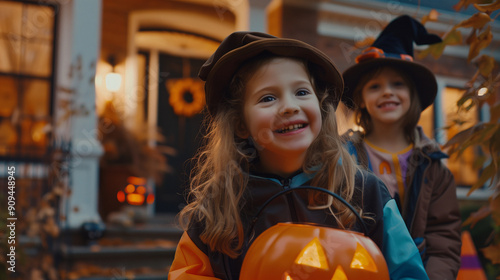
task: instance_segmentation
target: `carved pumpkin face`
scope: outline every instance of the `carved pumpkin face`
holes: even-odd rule
[[[153,193],[147,189],[150,189],[147,185],[147,180],[143,178],[131,176],[127,178],[128,185],[122,190],[118,191],[117,196],[117,200],[122,203],[126,203],[130,205],[134,205],[139,206],[147,204],[152,204],[155,198]]]
[[[323,280],[354,280],[363,279],[378,280],[389,280],[389,272],[384,257],[375,243],[370,239],[359,233],[312,225],[280,223],[268,229],[258,236],[250,247],[245,257],[240,274],[240,280],[270,279],[291,280],[303,280],[308,279]]]

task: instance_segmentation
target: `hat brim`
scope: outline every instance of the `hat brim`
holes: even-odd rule
[[[341,74],[329,57],[319,50],[305,43],[295,39],[275,38],[265,39],[255,41],[230,51],[220,58],[211,70],[206,80],[205,87],[207,108],[210,114],[215,115],[225,99],[228,98],[229,93],[227,89],[232,77],[243,63],[264,52],[268,52],[279,56],[303,59],[318,66],[321,70],[315,78],[320,80],[328,89],[330,93],[330,99],[336,108],[340,101],[343,90],[343,79]]]
[[[437,92],[437,84],[435,76],[429,69],[422,65],[410,61],[394,58],[376,58],[361,62],[345,70],[343,74],[344,82],[344,92],[342,96],[342,102],[349,108],[353,109],[357,107],[353,100],[353,92],[362,76],[373,69],[385,66],[390,66],[401,70],[408,74],[410,78],[414,81],[419,98],[422,111],[434,102]]]

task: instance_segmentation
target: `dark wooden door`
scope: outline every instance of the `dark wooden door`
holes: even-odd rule
[[[167,155],[168,164],[172,167],[172,172],[165,175],[162,184],[157,186],[156,191],[156,204],[155,209],[156,213],[174,213],[179,211],[185,203],[185,196],[191,167],[190,160],[195,154],[200,145],[202,135],[201,130],[203,116],[199,113],[191,116],[186,116],[175,112],[174,107],[176,106],[170,104],[170,97],[172,93],[172,83],[189,80],[189,78],[193,78],[195,82],[201,83],[197,75],[200,68],[205,60],[190,58],[186,58],[164,54],[160,54],[160,71],[158,97],[158,115],[157,124],[165,138],[165,143],[158,143],[174,148],[177,154],[173,155]],[[188,93],[183,98],[183,102],[189,103],[193,101],[193,96]]]

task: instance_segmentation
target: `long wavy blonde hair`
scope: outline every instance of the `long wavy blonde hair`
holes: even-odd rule
[[[189,195],[190,202],[180,213],[181,224],[186,231],[192,222],[200,222],[204,229],[200,237],[213,251],[221,252],[231,257],[237,257],[245,239],[240,213],[248,180],[248,172],[252,157],[241,144],[243,140],[236,136],[236,132],[242,123],[243,98],[245,90],[245,83],[257,69],[277,56],[263,55],[242,66],[234,76],[228,89],[232,96],[218,110],[216,116],[206,117],[207,132],[204,145],[195,158],[195,167],[192,173]],[[315,172],[312,185],[325,188],[342,196],[346,201],[351,202],[355,191],[354,182],[357,166],[345,148],[338,133],[334,107],[331,98],[336,95],[329,91],[340,89],[327,89],[318,81],[313,80],[318,69],[304,61],[297,60],[306,66],[320,103],[322,118],[322,129],[307,151],[303,167],[304,172]],[[311,208],[328,208],[340,225],[349,228],[355,221],[356,217],[346,206],[328,196],[328,199],[321,199],[311,198]],[[353,206],[361,213],[359,200]]]

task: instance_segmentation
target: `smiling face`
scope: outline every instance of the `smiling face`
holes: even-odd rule
[[[285,176],[289,175],[300,168],[304,160],[307,149],[320,133],[322,123],[320,105],[306,68],[301,62],[292,59],[282,58],[274,58],[259,67],[246,83],[245,89],[243,109],[245,129],[239,133],[242,138],[252,137],[258,146],[258,151],[263,171]]]
[[[385,68],[368,81],[362,88],[362,102],[360,107],[366,109],[371,118],[374,127],[381,125],[387,126],[390,125],[396,125],[401,126],[404,121],[404,117],[410,108],[411,102],[410,89],[408,84],[403,77],[394,70],[390,68]]]

